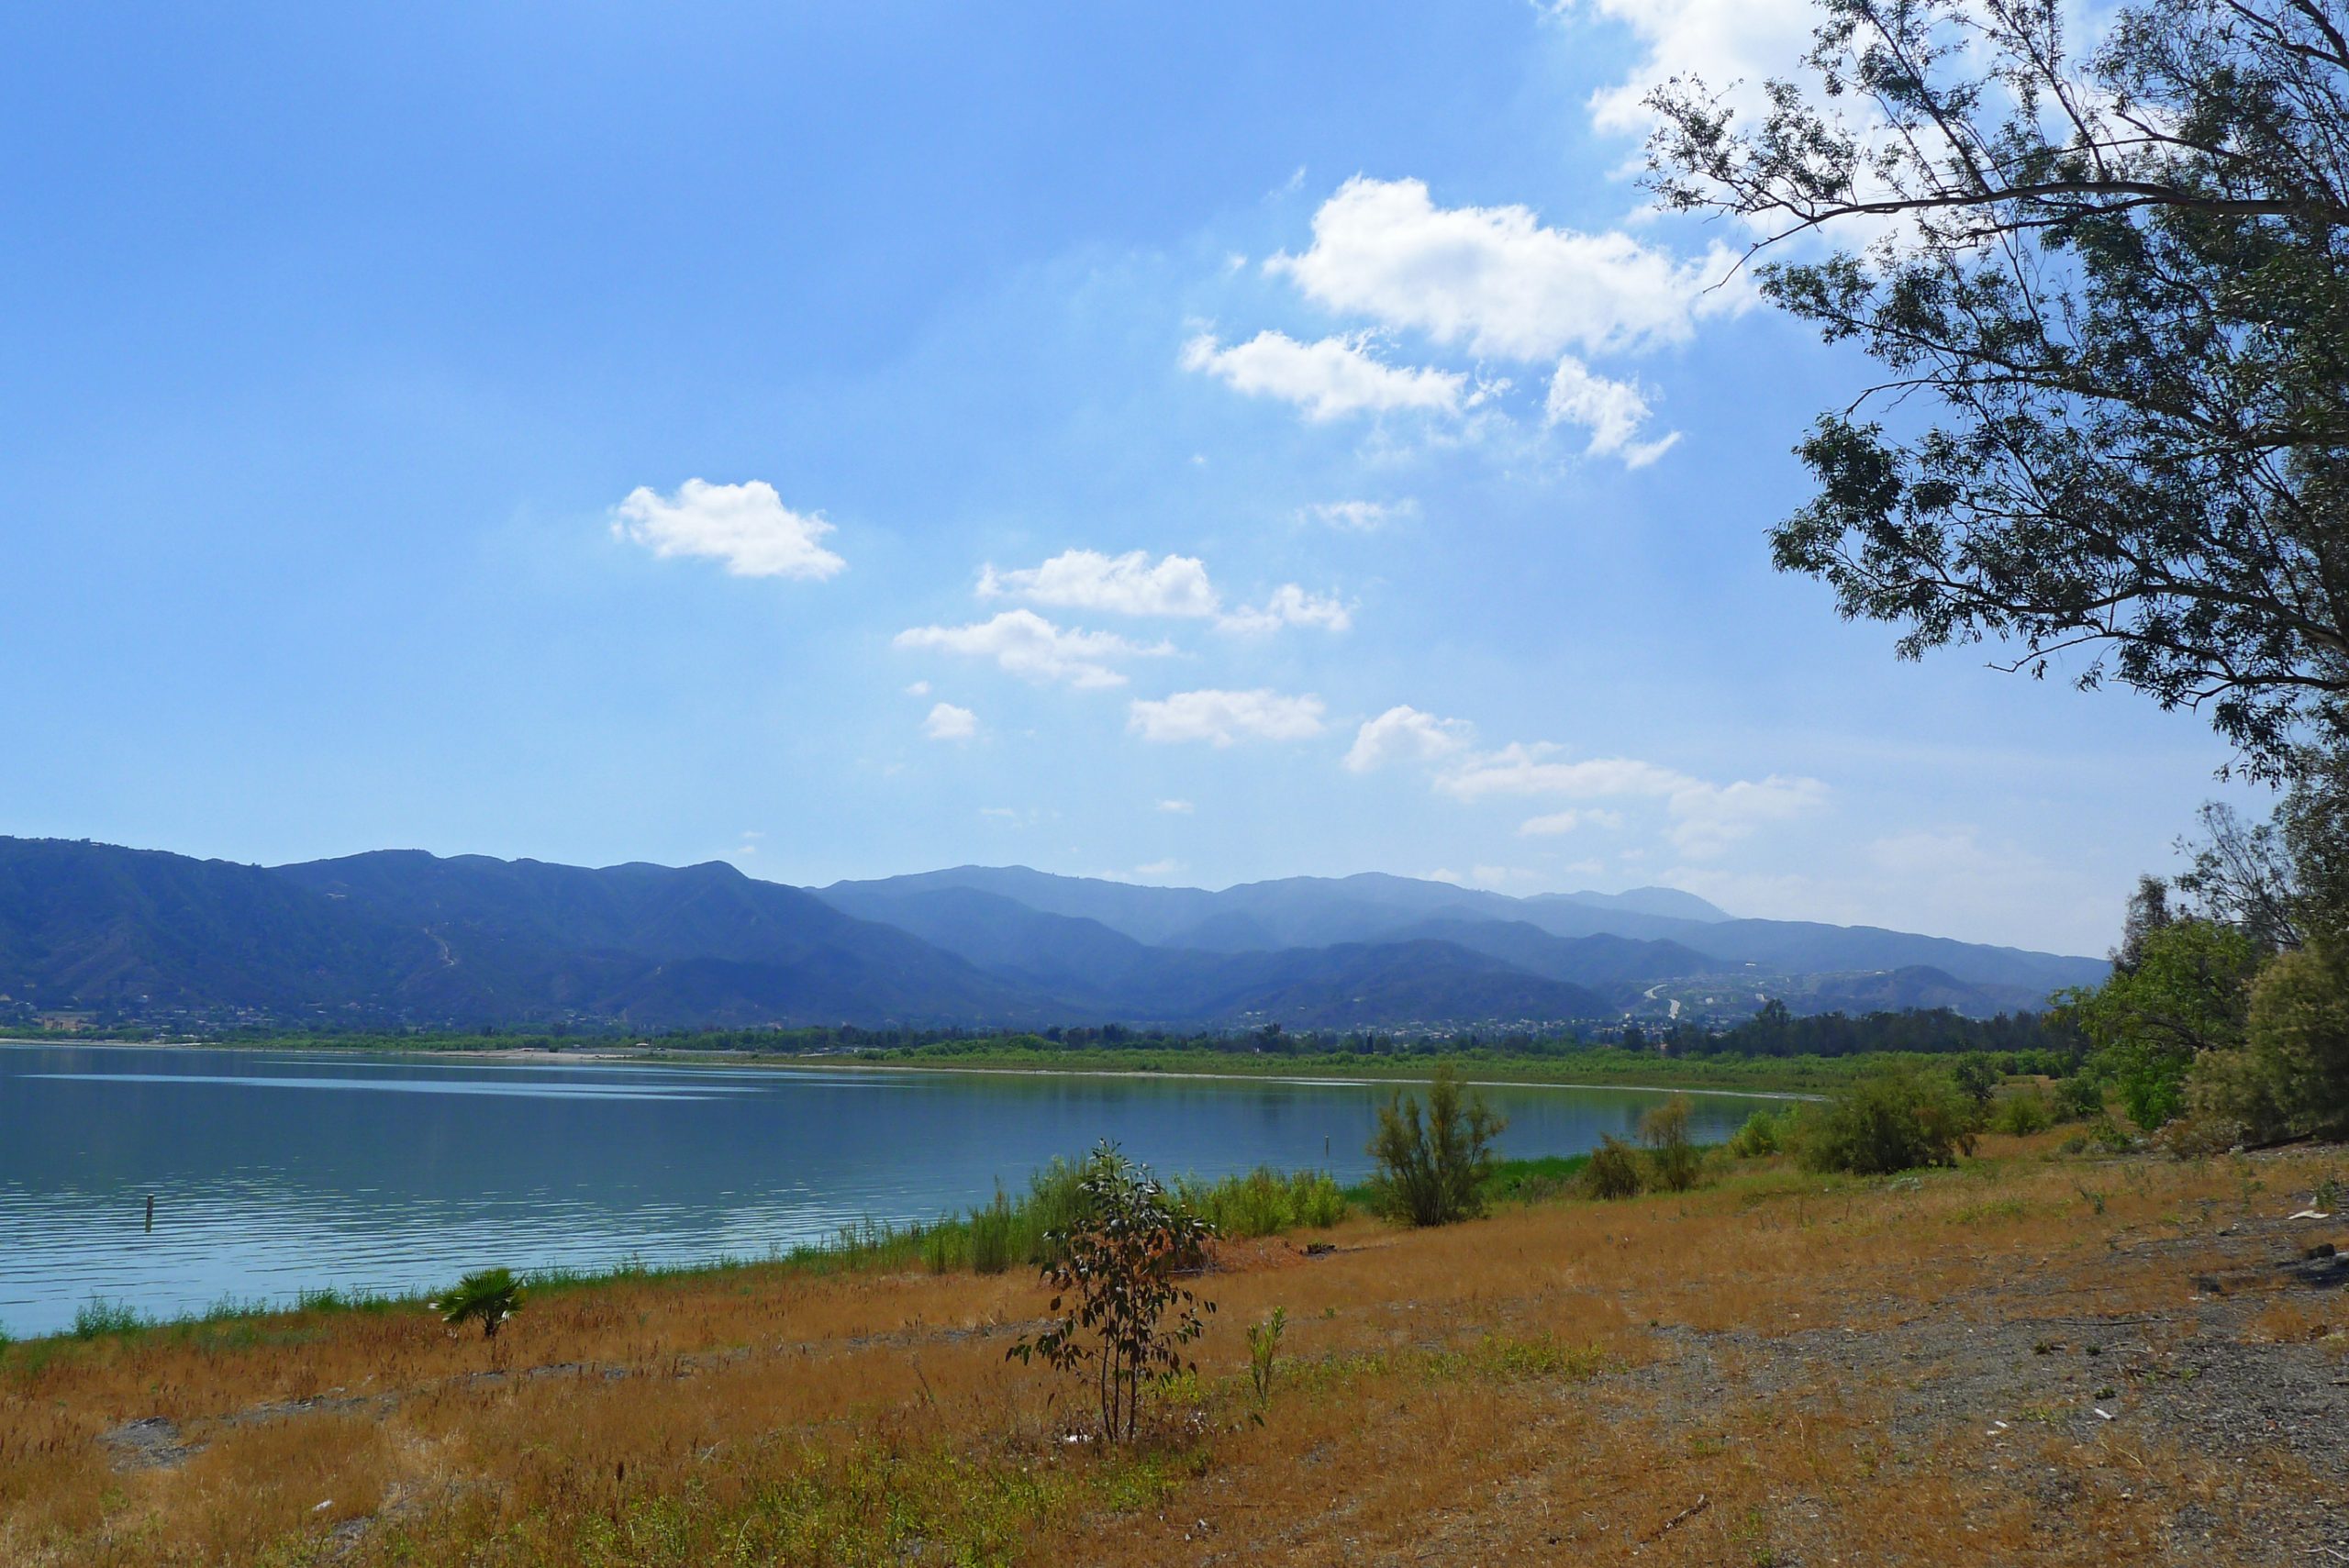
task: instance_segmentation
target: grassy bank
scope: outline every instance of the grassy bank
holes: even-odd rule
[[[2343,1150],[2314,1147],[2219,1162],[2066,1155],[2058,1133],[1990,1140],[1965,1167],[1873,1181],[1801,1173],[1776,1158],[1717,1165],[1698,1191],[1606,1203],[1541,1196],[1441,1231],[1399,1231],[1352,1213],[1332,1227],[1223,1247],[1200,1288],[1219,1304],[1191,1373],[1164,1387],[1151,1439],[1130,1450],[1069,1441],[1073,1391],[1004,1354],[1043,1306],[1031,1271],[931,1273],[918,1258],[622,1275],[544,1289],[495,1341],[448,1333],[420,1307],[321,1304],[207,1333],[129,1329],[15,1348],[0,1360],[0,1560],[15,1564],[505,1564],[1419,1562],[2299,1562],[2336,1540],[2349,1402],[2349,1292],[2326,1288],[2343,1222],[2289,1219],[2349,1169]],[[1266,1399],[1254,1395],[1245,1332],[1281,1307],[1288,1323]],[[1571,1172],[1519,1170],[1520,1195]]]
[[[1056,1254],[1052,1237],[1070,1225],[1078,1207],[1078,1161],[1060,1158],[1034,1173],[1019,1194],[999,1190],[995,1202],[925,1223],[896,1225],[867,1220],[841,1228],[832,1236],[751,1258],[725,1255],[675,1263],[625,1262],[605,1269],[553,1268],[524,1272],[527,1294],[540,1296],[639,1284],[764,1287],[780,1278],[924,1272],[932,1274],[1034,1270]],[[13,1342],[0,1333],[0,1368],[35,1366],[70,1341],[150,1338],[196,1348],[266,1342],[290,1320],[425,1309],[429,1295],[322,1289],[299,1292],[287,1306],[250,1298],[226,1297],[201,1311],[161,1318],[101,1295],[79,1307],[72,1329]],[[1279,1172],[1269,1166],[1217,1180],[1178,1175],[1170,1184],[1178,1203],[1231,1240],[1251,1240],[1332,1227],[1373,1215],[1372,1190],[1366,1184],[1342,1188],[1324,1172]],[[1488,1206],[1499,1207],[1561,1196],[1587,1155],[1497,1161],[1481,1190]]]

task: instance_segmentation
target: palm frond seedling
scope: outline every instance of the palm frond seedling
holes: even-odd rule
[[[519,1310],[525,1292],[522,1283],[508,1268],[497,1267],[468,1274],[438,1299],[426,1304],[440,1314],[444,1322],[455,1329],[469,1322],[480,1322],[485,1340],[495,1340],[501,1326]]]
[[[1067,1231],[1050,1234],[1042,1278],[1054,1293],[1048,1306],[1051,1326],[1012,1346],[1007,1355],[1027,1362],[1039,1357],[1056,1371],[1092,1376],[1103,1437],[1116,1442],[1137,1436],[1146,1387],[1196,1368],[1183,1351],[1204,1331],[1203,1315],[1216,1309],[1179,1282],[1203,1265],[1205,1243],[1215,1234],[1212,1225],[1186,1209],[1153,1178],[1104,1141],[1085,1162],[1078,1190],[1080,1207]]]

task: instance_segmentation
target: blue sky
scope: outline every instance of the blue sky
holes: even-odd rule
[[[1840,624],[1820,585],[1769,570],[1765,529],[1805,495],[1791,447],[1814,412],[1849,401],[1867,371],[1720,282],[1731,232],[1641,213],[1634,86],[1676,69],[1758,75],[1791,54],[1805,22],[1793,0],[1589,0],[1576,7],[1469,0],[1442,7],[750,6],[27,6],[0,17],[1,367],[1,706],[10,719],[0,828],[272,862],[393,845],[587,862],[730,859],[755,874],[807,884],[976,862],[1196,884],[1381,869],[1523,892],[1668,883],[1745,913],[1871,923],[2075,951],[2102,951],[2135,873],[2161,867],[2226,754],[2194,717],[1990,671],[1980,649],[1897,663],[1887,628]]]

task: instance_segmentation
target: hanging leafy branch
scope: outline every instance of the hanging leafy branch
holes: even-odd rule
[[[1798,449],[1817,492],[1772,534],[1776,563],[1831,584],[1842,615],[1899,625],[1901,655],[1996,638],[2021,647],[2009,666],[2040,674],[2076,650],[2082,686],[2117,678],[2168,707],[2204,711],[2256,776],[2295,774],[2304,740],[2349,738],[2349,534],[2342,506],[2349,478],[2349,21],[2343,0],[2153,0],[2122,10],[2090,50],[2075,51],[2058,0],[1825,0],[1803,82],[1772,80],[1751,124],[1706,83],[1676,79],[1653,95],[1652,184],[1666,208],[1729,215],[1750,226],[1762,293],[1835,341],[1859,346],[1885,373],[1852,406],[1822,415]],[[1816,260],[1784,248],[1812,233],[1844,244]]]

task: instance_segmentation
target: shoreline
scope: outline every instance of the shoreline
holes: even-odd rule
[[[1137,1079],[1290,1084],[1308,1087],[1402,1086],[1427,1082],[1425,1077],[1397,1073],[1238,1072],[1139,1067],[956,1064],[670,1051],[662,1048],[562,1051],[534,1047],[453,1049],[423,1045],[406,1051],[308,1042],[87,1040],[69,1042],[79,1046],[139,1049],[304,1051],[321,1051],[532,1065],[559,1065],[582,1062],[647,1063],[743,1071],[897,1073],[982,1076]],[[1806,1090],[1640,1083],[1503,1078],[1462,1078],[1465,1088],[1556,1089],[1673,1095],[1679,1094],[1778,1101],[1823,1103],[1828,1095]],[[0,1045],[57,1045],[66,1041],[0,1037]]]

